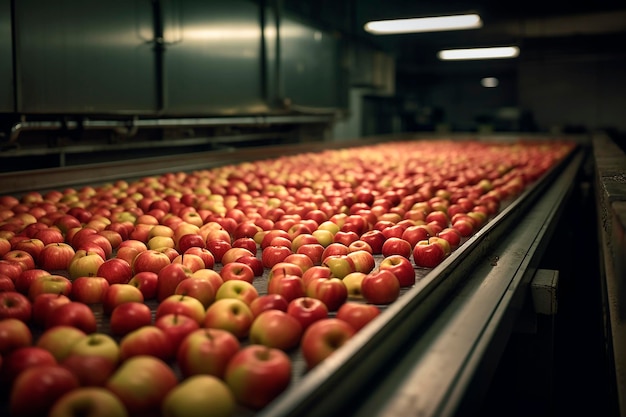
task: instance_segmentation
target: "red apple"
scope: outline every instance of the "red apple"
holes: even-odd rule
[[[107,260],[98,267],[96,274],[98,276],[103,277],[107,280],[109,284],[127,284],[133,276],[133,270],[130,264],[125,260],[118,258],[112,258]]]
[[[251,343],[258,344],[287,351],[296,347],[299,343],[303,332],[303,328],[299,320],[286,312],[274,309],[265,311],[256,316],[250,328],[249,337]]]
[[[323,319],[328,318],[329,314],[327,306],[321,300],[314,298],[304,296],[304,297],[295,298],[289,302],[286,312],[295,318],[299,321],[303,329],[305,329],[310,326],[313,322]]]
[[[88,355],[71,354],[59,364],[69,370],[76,376],[79,382],[82,387],[100,387],[104,386],[109,378],[117,368],[117,363],[104,356]]]
[[[348,294],[347,288],[341,279],[334,277],[328,278],[317,278],[309,282],[306,288],[306,296],[309,297],[321,300],[327,307],[329,311],[335,311],[346,301]]]
[[[32,269],[25,271],[21,272],[13,281],[15,286],[15,290],[25,295],[28,295],[29,288],[33,281],[42,276],[47,276],[51,273],[43,269]]]
[[[39,295],[45,293],[64,294],[62,295],[70,296],[72,288],[72,282],[66,277],[59,275],[45,275],[37,278],[30,284],[28,291],[28,298],[32,301]]]
[[[126,302],[143,302],[144,300],[143,293],[136,287],[130,284],[114,284],[109,286],[108,290],[105,293],[102,302],[103,311],[105,315],[110,315],[114,308],[119,305]]]
[[[51,312],[50,316],[46,317],[44,327],[48,329],[54,326],[64,325],[73,326],[83,331],[88,334],[97,331],[97,321],[94,312],[85,304],[73,301],[61,305],[57,307]]]
[[[409,259],[401,255],[390,255],[382,260],[379,265],[379,270],[390,270],[397,278],[401,287],[408,287],[414,285],[416,280],[416,274],[413,265]]]
[[[155,314],[155,320],[166,314],[176,314],[189,316],[195,320],[199,325],[204,322],[205,314],[205,308],[199,300],[193,297],[184,295],[172,294],[161,301],[157,307]]]
[[[123,336],[143,326],[146,326],[152,324],[152,312],[149,306],[141,302],[128,302],[116,306],[111,313],[109,323],[111,333],[116,336]]]
[[[9,353],[14,350],[21,347],[30,346],[33,341],[33,335],[31,330],[24,321],[14,318],[6,318],[1,320],[0,321],[0,356],[5,357]]]
[[[166,266],[171,265],[171,260],[165,253],[150,249],[138,253],[135,257],[132,264],[134,274],[146,271],[157,273]]]
[[[199,256],[202,260],[205,266],[204,267],[208,269],[212,269],[215,264],[215,258],[213,254],[207,249],[202,247],[191,247],[186,250],[181,252],[186,255],[188,254],[195,255]]]
[[[119,342],[120,358],[123,363],[133,357],[150,356],[167,362],[172,359],[175,354],[172,342],[165,332],[159,328],[153,325],[146,325],[132,331],[123,336]]]
[[[158,274],[154,272],[148,271],[144,271],[135,274],[127,283],[138,288],[141,292],[143,294],[144,300],[150,300],[156,298],[156,291],[158,279]]]
[[[32,306],[31,302],[27,297],[20,293],[15,291],[8,291],[6,292],[0,292],[0,320],[12,318],[20,320],[26,323],[29,323],[32,316]]]
[[[12,250],[3,255],[2,259],[7,261],[16,263],[21,266],[22,270],[23,271],[35,268],[35,260],[32,255],[28,252],[23,250]]]
[[[278,396],[289,386],[292,376],[292,369],[290,357],[281,350],[260,345],[249,345],[238,351],[229,362],[225,372],[224,379],[233,392],[238,403],[256,410],[263,408]]]
[[[257,297],[249,304],[250,308],[254,316],[258,316],[261,312],[274,309],[274,310],[287,311],[288,303],[286,299],[282,295],[278,294],[265,294]]]
[[[234,261],[225,264],[220,272],[221,277],[224,282],[232,280],[240,280],[245,281],[249,283],[253,282],[255,275],[253,269],[248,265],[241,262]]]
[[[161,269],[158,273],[156,296],[157,301],[161,302],[168,297],[175,294],[176,286],[182,281],[190,277],[193,271],[181,264],[170,263]]]
[[[46,318],[51,315],[53,310],[59,306],[73,301],[66,295],[53,293],[44,293],[35,297],[35,298],[32,302],[32,316],[33,324],[39,327],[44,327]]]
[[[411,245],[408,241],[398,237],[389,237],[384,243],[382,249],[382,254],[384,257],[388,257],[392,255],[400,255],[406,257],[407,259],[410,258],[412,249]]]
[[[205,374],[223,378],[226,367],[231,358],[240,350],[240,343],[237,337],[230,332],[226,330],[214,328],[202,328],[190,332],[182,341],[177,352],[176,362],[184,378],[187,378],[194,375]]]
[[[336,318],[344,321],[348,323],[357,331],[358,331],[380,314],[381,311],[379,307],[375,305],[351,301],[350,301],[343,304],[337,311]]]
[[[317,366],[352,338],[356,331],[351,325],[344,321],[336,318],[328,318],[314,321],[304,332],[301,342],[301,351],[308,368],[311,369]]]
[[[3,357],[2,369],[0,371],[0,386],[5,387],[10,387],[18,376],[26,370],[30,368],[57,364],[57,360],[49,351],[37,346],[27,346],[14,349]]]
[[[267,294],[281,294],[288,302],[294,299],[305,295],[306,291],[303,280],[300,276],[291,274],[274,276],[268,281]]]
[[[292,254],[290,247],[273,245],[269,245],[262,250],[261,259],[265,268],[272,268],[276,263],[283,262],[286,257]]]
[[[35,238],[29,239],[21,240],[12,247],[17,250],[21,250],[29,253],[34,260],[37,261],[42,250],[46,246],[42,240]]]
[[[254,277],[258,277],[262,276],[264,272],[264,268],[263,264],[261,260],[255,256],[242,256],[244,257],[237,258],[236,262],[245,264],[249,266],[253,271]]]
[[[208,279],[200,279],[191,277],[180,282],[175,289],[175,295],[182,295],[195,298],[201,302],[205,309],[216,300],[216,285]]]
[[[436,243],[431,237],[427,240],[423,240],[418,242],[413,249],[413,261],[417,267],[433,268],[441,263],[444,259],[446,257],[445,248],[441,243]]]
[[[106,278],[99,276],[92,277],[77,277],[72,283],[70,298],[74,301],[78,301],[87,304],[93,304],[102,303],[105,294],[110,286],[109,282]]]
[[[398,298],[400,293],[400,284],[394,273],[387,269],[383,269],[372,272],[366,275],[361,282],[361,292],[366,301],[373,304],[390,304]]]
[[[182,254],[173,259],[172,262],[174,264],[180,264],[188,268],[192,273],[198,270],[206,268],[204,262],[199,255],[189,254]]]
[[[171,313],[169,314],[165,314],[156,319],[154,325],[162,330],[169,339],[175,352],[177,352],[180,345],[186,336],[192,332],[200,328],[200,325],[192,318],[188,316],[180,314]]]
[[[359,272],[368,273],[372,271],[376,265],[376,261],[373,254],[371,252],[364,250],[357,250],[349,252],[346,256],[352,260],[355,268],[355,272]]]

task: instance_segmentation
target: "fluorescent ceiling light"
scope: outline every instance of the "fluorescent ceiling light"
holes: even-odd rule
[[[481,85],[486,88],[494,88],[498,86],[499,82],[498,78],[492,77],[486,77],[481,79]]]
[[[440,60],[468,60],[513,58],[519,56],[519,48],[514,46],[510,46],[508,47],[499,47],[481,48],[461,49],[445,50],[439,51],[437,55]]]
[[[469,29],[473,29],[482,27],[482,20],[478,14],[466,14],[464,15],[457,15],[434,17],[414,18],[376,21],[372,21],[365,24],[365,30],[370,33],[375,34],[392,34],[443,31]]]

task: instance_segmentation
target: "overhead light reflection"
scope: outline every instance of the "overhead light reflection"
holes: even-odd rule
[[[457,15],[432,17],[386,20],[376,21],[372,21],[365,24],[364,29],[368,32],[374,34],[390,34],[411,33],[441,31],[473,29],[482,27],[482,20],[478,14],[466,14],[464,15]]]
[[[455,49],[439,51],[437,55],[440,60],[466,60],[489,59],[497,59],[514,58],[519,55],[519,48],[514,46],[507,47],[474,48],[466,49]]]

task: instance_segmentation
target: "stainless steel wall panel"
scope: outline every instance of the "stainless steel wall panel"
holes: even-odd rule
[[[333,108],[345,107],[347,100],[347,89],[344,81],[341,39],[334,36],[329,32],[323,31],[306,25],[287,16],[282,16],[280,26],[280,57],[282,90],[285,98],[295,105],[316,107]]]
[[[80,0],[65,0],[61,2],[44,2],[33,0],[15,1],[16,46],[19,65],[18,94],[18,111],[30,113],[150,113],[155,111],[157,86],[153,46],[153,23],[151,2],[136,0],[111,0],[104,2],[87,2]]]
[[[267,108],[263,95],[263,86],[260,7],[251,1],[235,0],[224,2],[209,2],[202,0],[179,0],[164,3],[164,36],[166,51],[164,55],[165,85],[165,112],[170,113],[202,113],[235,114],[265,112]]]
[[[0,0],[0,112],[10,112],[14,111],[14,89],[13,66],[12,31],[11,13],[10,0]]]

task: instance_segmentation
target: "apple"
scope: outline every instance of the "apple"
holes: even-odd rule
[[[350,251],[348,247],[342,243],[334,242],[326,247],[322,254],[322,264],[326,258],[330,256],[347,255]]]
[[[182,281],[190,277],[193,272],[187,267],[181,264],[170,263],[162,268],[158,273],[158,276],[156,292],[156,299],[160,302],[170,296],[175,294],[176,286]]]
[[[189,254],[181,254],[172,260],[172,263],[176,264],[180,264],[190,269],[192,273],[198,270],[206,268],[204,262],[199,255]]]
[[[71,354],[59,364],[72,372],[78,379],[81,386],[86,387],[100,387],[104,386],[109,377],[113,374],[119,364],[104,356]]]
[[[44,276],[40,276],[33,281],[29,287],[28,292],[28,299],[32,301],[39,295],[46,293],[62,294],[68,296],[70,296],[72,288],[72,282],[66,277],[59,275],[48,275]]]
[[[65,394],[79,388],[80,385],[78,379],[67,369],[57,364],[51,364],[30,368],[22,372],[16,379],[10,391],[9,404],[9,413],[13,416],[47,416],[56,401]]]
[[[5,275],[0,274],[0,292],[11,291],[16,291],[16,287],[14,281],[9,277]]]
[[[171,260],[165,253],[152,249],[148,249],[138,253],[134,258],[132,265],[134,274],[146,271],[157,273],[166,266],[171,265]]]
[[[323,277],[331,277],[332,273],[331,269],[326,266],[319,265],[315,265],[307,270],[308,271],[303,272],[302,277],[303,282],[306,287],[310,281],[316,278]]]
[[[31,330],[24,321],[16,318],[7,318],[0,320],[0,357],[2,357],[14,350],[21,347],[30,346],[33,341],[33,335]]]
[[[376,305],[360,303],[361,302],[348,301],[341,306],[337,311],[336,318],[349,323],[357,332],[381,313],[380,308]]]
[[[413,265],[409,259],[401,255],[390,255],[382,260],[379,265],[379,270],[390,270],[397,278],[401,287],[408,287],[414,285],[416,280],[416,274]]]
[[[238,352],[241,346],[237,337],[229,331],[223,329],[213,328],[200,328],[189,333],[182,341],[177,351],[176,362],[184,378],[187,378],[194,375],[205,374],[214,376],[219,378],[223,378],[226,367],[231,358]]]
[[[299,344],[303,331],[303,327],[298,319],[284,311],[272,309],[264,311],[255,317],[250,329],[249,335],[249,339],[252,344],[258,344],[287,351],[293,349]]]
[[[307,256],[311,261],[312,265],[320,265],[322,261],[322,258],[325,247],[318,243],[305,243],[297,248],[296,254],[301,254]]]
[[[306,287],[306,296],[309,297],[321,300],[327,307],[329,311],[335,311],[347,300],[348,292],[343,280],[335,277],[323,278],[319,277],[309,282]]]
[[[7,291],[5,292],[0,292],[0,320],[12,318],[20,320],[28,324],[32,316],[32,302],[24,295],[15,291]]]
[[[182,281],[178,284],[175,290],[175,295],[182,295],[195,298],[200,301],[205,309],[216,300],[216,291],[214,283],[207,279],[198,279],[191,277]]]
[[[87,386],[82,383],[80,388],[74,389],[66,393],[56,400],[50,409],[47,417],[76,417],[80,416],[91,417],[127,417],[128,413],[124,405],[118,397],[108,390],[100,386]]]
[[[158,327],[151,325],[147,325],[134,330],[123,336],[119,342],[120,358],[123,363],[133,357],[146,355],[161,359],[166,362],[170,361],[175,356],[174,347],[172,342],[165,332]]]
[[[394,273],[387,269],[380,270],[380,269],[366,275],[361,282],[361,294],[368,303],[377,304],[390,304],[398,298],[400,293],[400,284]]]
[[[297,265],[301,268],[302,272],[304,272],[308,269],[314,266],[313,260],[304,254],[293,253],[284,258],[283,262],[289,263]]]
[[[109,286],[103,297],[102,303],[103,313],[106,315],[110,315],[115,307],[126,302],[144,302],[144,296],[140,289],[130,284],[114,284]]]
[[[229,298],[235,298],[241,300],[249,306],[259,295],[258,291],[251,282],[240,280],[227,280],[218,289],[214,299],[219,300]]]
[[[322,266],[326,266],[330,269],[333,276],[337,278],[341,279],[350,273],[356,271],[356,268],[354,264],[354,260],[346,254],[347,255],[331,255],[327,257],[323,260]]]
[[[393,255],[400,255],[405,257],[410,258],[412,250],[412,246],[408,241],[403,239],[399,237],[389,237],[384,243],[382,249],[382,256],[387,257]]]
[[[50,272],[43,269],[39,269],[34,269],[29,270],[25,271],[22,271],[16,278],[12,279],[15,287],[15,290],[25,295],[28,295],[29,288],[33,281],[39,277],[43,276],[47,276],[51,274]]]
[[[189,249],[193,247],[201,248],[202,249],[206,248],[206,244],[205,241],[200,234],[194,233],[189,233],[181,236],[178,240],[177,249],[178,247],[179,252],[183,253]]]
[[[185,315],[173,313],[165,314],[156,319],[154,325],[162,330],[169,339],[173,347],[174,352],[177,352],[182,340],[190,333],[200,328],[200,326],[197,321],[190,317]]]
[[[44,330],[37,340],[36,345],[37,346],[50,352],[55,358],[60,364],[66,357],[70,355],[73,345],[88,335],[86,333],[78,328],[68,325],[60,325]]]
[[[143,295],[144,300],[151,300],[156,298],[156,291],[158,278],[158,274],[154,272],[148,271],[144,271],[135,274],[127,283],[138,288]]]
[[[109,361],[115,365],[117,365],[120,359],[120,348],[116,340],[110,334],[99,332],[94,332],[78,339],[69,348],[68,355],[62,360],[64,361],[71,356],[94,356],[106,358]]]
[[[145,355],[140,355],[126,359],[106,383],[106,388],[121,400],[130,416],[151,415],[160,415],[163,401],[171,390],[178,384],[178,379],[172,368],[162,360],[156,357]]]
[[[184,254],[195,255],[199,256],[202,260],[205,266],[204,267],[208,269],[212,269],[215,264],[215,258],[213,254],[207,249],[203,247],[194,247],[189,248],[184,251],[180,251]]]
[[[252,254],[256,254],[257,252],[257,244],[252,237],[239,237],[232,242],[232,249],[241,248],[243,248],[247,250]]]
[[[287,275],[295,275],[301,277],[303,274],[303,270],[299,265],[283,261],[276,264],[269,270],[268,275],[268,282],[270,282],[273,278],[282,276]]]
[[[423,225],[414,225],[412,226],[408,226],[403,232],[401,238],[409,242],[412,248],[421,240],[428,239],[433,234],[432,230],[429,226]]]
[[[318,299],[304,296],[293,299],[289,303],[286,312],[298,320],[302,326],[303,330],[309,327],[314,322],[318,320],[324,319],[329,317],[329,312],[325,303]]]
[[[336,243],[340,243],[347,247],[352,243],[359,240],[360,235],[354,231],[341,230],[335,233],[333,241]]]
[[[31,269],[34,269],[36,265],[35,260],[32,255],[28,252],[23,250],[12,250],[3,255],[2,259],[7,261],[16,263],[20,266],[23,271]]]
[[[248,265],[253,271],[254,277],[258,277],[262,276],[264,272],[264,268],[263,264],[261,260],[255,256],[242,256],[236,260],[236,262]]]
[[[301,351],[308,368],[311,369],[318,365],[352,338],[356,331],[349,323],[337,318],[326,318],[314,322],[305,330],[301,340]]]
[[[288,303],[286,299],[282,295],[278,294],[264,294],[255,298],[249,305],[252,312],[256,318],[261,312],[268,310],[274,310],[287,311]]]
[[[5,387],[10,387],[18,376],[27,369],[30,368],[57,364],[55,357],[48,351],[42,348],[35,346],[25,346],[13,350],[3,357],[2,369],[0,371],[0,386]]]
[[[355,268],[355,272],[359,272],[368,273],[372,271],[375,267],[376,261],[373,254],[366,250],[358,250],[349,252],[346,256],[352,260]]]
[[[203,327],[223,329],[231,332],[238,338],[242,339],[248,336],[249,330],[253,320],[254,316],[248,305],[242,300],[235,298],[223,298],[225,299],[216,300],[206,311]]]
[[[70,297],[73,301],[78,301],[87,304],[93,304],[102,303],[104,296],[110,285],[108,280],[106,278],[99,276],[92,277],[77,277],[72,283]]]
[[[205,308],[201,301],[193,297],[185,295],[172,294],[158,304],[155,314],[155,320],[166,314],[174,314],[185,315],[195,320],[199,325],[204,322],[205,314]]]
[[[13,246],[14,249],[19,250],[26,252],[31,255],[34,260],[37,261],[42,250],[46,246],[42,240],[35,238],[21,240]],[[62,242],[62,236],[61,239]]]
[[[214,270],[210,269],[202,269],[204,270],[199,270],[193,273],[189,278],[196,279],[207,280],[211,282],[216,290],[223,282],[223,280],[218,272]]]
[[[48,329],[55,326],[64,325],[74,326],[88,334],[97,331],[97,321],[94,313],[88,305],[79,302],[71,301],[71,302],[63,304],[55,308],[45,320],[44,328]]]
[[[324,248],[328,246],[334,242],[334,233],[330,230],[329,230],[318,228],[322,226],[320,226],[315,230],[310,233],[316,238],[317,242],[323,246]]]
[[[224,380],[233,392],[238,403],[256,410],[263,408],[278,396],[289,386],[292,376],[292,369],[291,360],[287,354],[279,349],[254,344],[242,348],[231,358],[226,369]]]
[[[251,284],[255,278],[255,274],[252,268],[248,265],[242,262],[232,261],[224,265],[220,272],[221,279],[225,282],[232,280],[240,280],[245,281]]]
[[[2,259],[0,262],[0,274],[8,276],[15,281],[19,275],[25,272],[20,264],[16,262],[9,261]]]
[[[68,269],[70,279],[73,280],[81,276],[98,276],[98,269],[106,261],[101,256],[95,253],[82,250],[78,250],[70,262]]]
[[[130,264],[125,260],[118,258],[112,258],[107,260],[98,267],[96,274],[96,276],[104,277],[108,282],[110,284],[117,284],[119,283],[123,284],[128,283],[133,276],[133,270]]]
[[[261,258],[264,268],[272,268],[276,263],[283,262],[285,258],[293,253],[290,247],[284,246],[273,245],[269,245],[262,249]]]
[[[427,240],[423,240],[418,242],[413,249],[413,261],[416,266],[427,268],[434,268],[442,262],[446,256],[445,249],[441,243],[436,243],[431,237]]]
[[[292,274],[274,276],[268,281],[267,292],[269,294],[281,294],[288,302],[294,299],[305,295],[306,291],[303,280],[300,276]]]
[[[232,248],[230,240],[222,239],[217,239],[213,240],[206,240],[206,247],[211,253],[214,257],[214,262],[221,262],[223,256],[228,250]]]
[[[347,275],[343,278],[344,285],[346,286],[349,300],[364,300],[361,289],[363,280],[367,274],[360,272],[354,272]]]
[[[462,235],[458,230],[453,227],[449,227],[441,230],[436,236],[446,240],[449,244],[451,248],[455,248],[459,246],[461,241]]]
[[[36,296],[32,303],[32,323],[36,326],[43,328],[45,324],[45,319],[50,315],[54,309],[61,305],[73,301],[67,296],[62,294],[50,293],[43,293]]]
[[[228,417],[233,416],[236,409],[236,401],[234,395],[231,390],[225,382],[218,378],[210,375],[196,375],[186,379],[180,383],[168,393],[163,402],[162,409],[162,417]]]
[[[142,302],[135,302],[137,301],[123,303],[115,307],[111,313],[109,323],[111,333],[115,336],[123,336],[140,327],[152,324],[152,312],[150,307]]]

